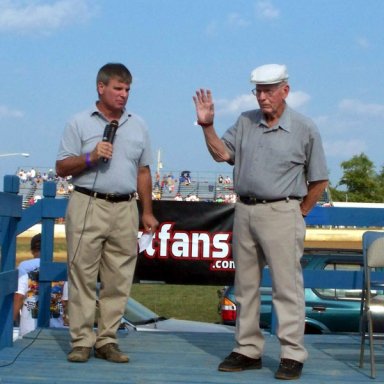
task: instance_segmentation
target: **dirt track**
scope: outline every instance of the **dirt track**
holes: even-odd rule
[[[19,235],[18,237],[25,237],[29,238],[33,237],[36,233],[41,233],[41,224],[36,224],[24,232]],[[65,238],[65,229],[64,224],[55,224],[54,237],[57,238]]]

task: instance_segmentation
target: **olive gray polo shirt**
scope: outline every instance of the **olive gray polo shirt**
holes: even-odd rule
[[[328,179],[328,173],[321,138],[317,128],[311,120],[286,106],[277,126],[269,128],[263,117],[261,110],[253,110],[242,113],[235,124],[225,132],[222,139],[231,153],[231,158],[234,163],[234,181],[235,191],[240,195],[270,200],[284,198],[289,196],[304,197],[307,193],[307,182],[319,181]]]
[[[105,193],[128,194],[137,190],[137,181],[138,167],[150,165],[152,161],[152,154],[148,132],[145,122],[139,116],[124,111],[119,121],[119,125],[113,143],[113,156],[106,164],[100,160],[98,164],[73,177],[72,181],[74,185],[87,188],[98,192]],[[91,108],[74,116],[67,124],[60,143],[57,160],[61,160],[73,156],[78,156],[92,151],[98,142],[102,141],[104,130],[108,122],[95,105]]]

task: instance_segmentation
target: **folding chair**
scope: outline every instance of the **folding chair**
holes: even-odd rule
[[[384,279],[381,281],[372,281],[371,276],[371,272],[375,271],[378,268],[384,268],[384,232],[367,231],[363,235],[362,241],[363,247],[363,253],[364,267],[361,312],[361,318],[360,323],[361,327],[360,366],[362,368],[364,364],[364,354],[366,335],[367,330],[368,333],[370,352],[371,378],[376,378],[376,373],[375,360],[373,338],[374,338],[371,306],[372,296],[372,290],[384,290]]]

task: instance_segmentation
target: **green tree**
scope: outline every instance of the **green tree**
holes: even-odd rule
[[[334,201],[341,202],[346,201],[348,194],[346,191],[341,191],[334,187],[330,186],[328,186],[331,200]]]
[[[384,166],[382,166],[381,171],[377,177],[377,181],[379,190],[380,198],[381,196],[381,201],[384,201]]]
[[[383,196],[380,192],[379,177],[376,173],[374,164],[363,152],[359,155],[355,155],[349,160],[341,163],[341,167],[343,170],[343,176],[338,185],[341,186],[345,186],[346,190],[343,194],[347,193],[348,201],[359,202],[381,202]],[[384,176],[382,176],[383,182],[384,180]]]

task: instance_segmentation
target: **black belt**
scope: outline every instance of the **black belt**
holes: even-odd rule
[[[299,200],[303,199],[301,197],[291,196],[284,198],[274,199],[270,200],[266,199],[259,199],[253,196],[239,196],[239,200],[243,203],[247,205],[264,204],[282,201],[286,201],[287,202],[290,200]]]
[[[75,185],[74,190],[83,194],[97,198],[112,202],[118,202],[129,201],[133,199],[135,193],[127,194],[105,193],[96,192],[83,187],[76,186]]]

